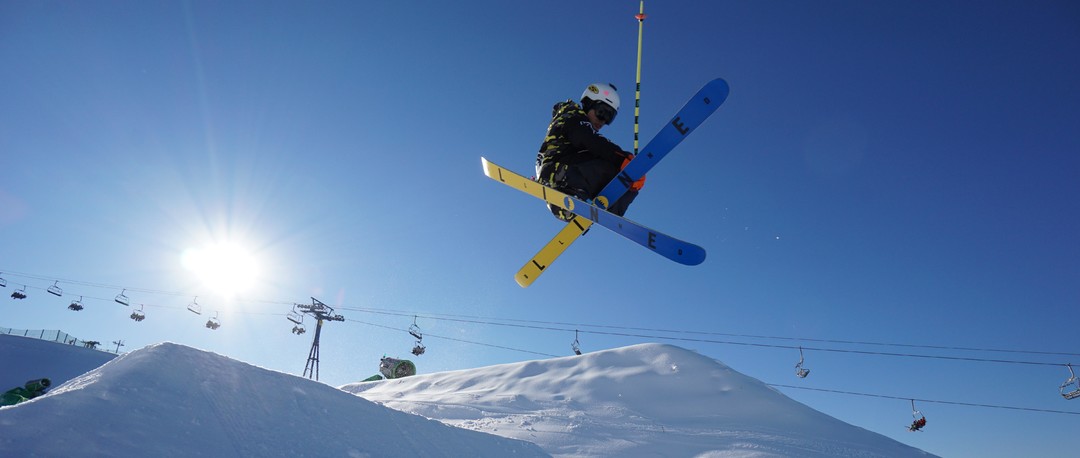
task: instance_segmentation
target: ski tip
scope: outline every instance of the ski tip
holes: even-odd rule
[[[526,288],[530,286],[536,278],[531,278],[527,275],[519,274],[515,276],[516,283],[522,288]]]
[[[704,262],[706,255],[706,251],[699,246],[690,244],[688,247],[678,251],[676,256],[664,256],[682,265],[693,266],[699,265]]]
[[[722,78],[716,78],[706,84],[707,91],[714,94],[712,97],[721,103],[726,100],[730,92],[730,88],[727,82]]]

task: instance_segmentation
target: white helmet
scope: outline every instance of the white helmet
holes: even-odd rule
[[[614,85],[609,83],[595,83],[589,85],[583,93],[581,99],[584,109],[588,111],[593,102],[602,102],[613,108],[617,114],[620,103],[620,99],[618,94]],[[608,125],[614,118],[614,114],[611,120],[608,121]]]

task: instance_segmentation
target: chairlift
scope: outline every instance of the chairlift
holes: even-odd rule
[[[26,286],[24,284],[23,287],[19,290],[13,291],[12,295],[10,296],[14,299],[24,299],[28,296],[25,294],[25,290]]]
[[[808,376],[810,372],[810,370],[802,367],[804,362],[803,351],[801,347],[799,347],[800,356],[800,360],[798,362],[795,366],[796,370],[795,374],[800,378],[804,378]]]
[[[7,285],[7,281],[2,277],[0,277],[0,287],[6,287]],[[2,274],[1,272],[0,274]]]
[[[303,324],[296,324],[292,329],[292,333],[297,334],[295,335],[300,335],[305,334],[306,330]]]
[[[295,307],[289,312],[287,314],[286,318],[297,325],[302,325],[303,318],[303,314],[297,311]]]
[[[911,400],[912,408],[912,415],[915,419],[912,423],[908,428],[910,432],[918,432],[925,426],[927,422],[925,416],[919,411],[915,409],[914,399]]]
[[[73,300],[69,306],[68,307],[69,310],[76,311],[80,311],[84,309],[84,307],[82,304],[82,296],[80,296],[79,300]]]
[[[414,314],[414,319],[413,323],[410,327],[408,333],[418,340],[422,340],[422,334],[420,329],[416,323],[417,318]]]
[[[1072,369],[1071,364],[1066,364],[1067,367],[1070,373],[1070,377],[1061,385],[1060,390],[1062,396],[1067,400],[1071,400],[1080,397],[1080,382]],[[1067,391],[1067,390],[1071,385],[1072,389]]]
[[[414,320],[408,331],[410,335],[414,337],[416,340],[414,347],[412,350],[412,354],[419,356],[425,353],[426,347],[422,342],[423,335],[420,329],[416,323],[417,318],[414,314]]]
[[[55,281],[53,285],[47,288],[47,292],[54,295],[59,297],[62,296],[62,290],[58,285],[58,281]]]
[[[127,289],[123,289],[121,293],[116,296],[114,300],[118,303],[122,305],[127,306],[130,304],[130,300],[125,294]]]
[[[213,316],[206,322],[205,327],[212,330],[216,330],[220,327],[220,323],[217,317],[219,313],[215,311]]]
[[[572,349],[576,355],[581,355],[582,353],[580,349],[580,343],[578,339],[578,330],[575,330],[575,339],[572,343],[571,345]]]
[[[140,322],[145,319],[145,314],[143,310],[144,306],[143,304],[140,304],[138,310],[133,311],[130,317],[133,321]]]
[[[202,311],[201,304],[200,306],[197,302],[197,295],[193,300],[187,307],[188,310],[196,314],[197,315],[201,315]]]

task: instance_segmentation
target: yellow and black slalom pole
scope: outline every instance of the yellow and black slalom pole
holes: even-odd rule
[[[639,22],[637,50],[636,80],[635,97],[634,124],[634,142],[633,153],[637,156],[639,149],[639,126],[640,104],[641,76],[642,45],[643,23],[646,17],[644,10],[644,0],[640,1],[640,11],[635,17]]]

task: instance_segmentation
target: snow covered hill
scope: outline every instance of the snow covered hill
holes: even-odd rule
[[[448,426],[439,422],[385,408],[329,386],[294,376],[259,368],[215,354],[167,342],[134,351],[53,389],[46,395],[22,404],[0,409],[0,456],[111,456],[132,457],[163,456],[260,457],[280,456],[351,457],[417,456],[547,456],[533,444]],[[35,340],[25,345],[57,350],[64,345]],[[9,344],[11,337],[5,335],[0,347]],[[25,371],[16,363],[12,374]]]
[[[111,356],[51,342],[0,335],[0,359],[4,367],[3,380],[14,387],[31,378],[50,377],[57,383],[49,394],[16,406],[0,408],[0,456],[545,456],[718,456],[896,457],[929,455],[880,435],[846,424],[794,401],[759,382],[706,357],[672,345],[645,344],[576,356],[417,376],[396,380],[350,384],[339,389],[292,375],[267,370],[209,352],[171,343],[153,345],[103,363]],[[71,373],[102,365],[78,376]]]
[[[533,442],[555,456],[732,456],[885,457],[930,456],[924,452],[843,422],[794,401],[757,380],[743,375],[712,359],[672,345],[644,344],[576,356],[409,377],[404,379],[351,384],[341,388],[394,408],[466,428]]]

